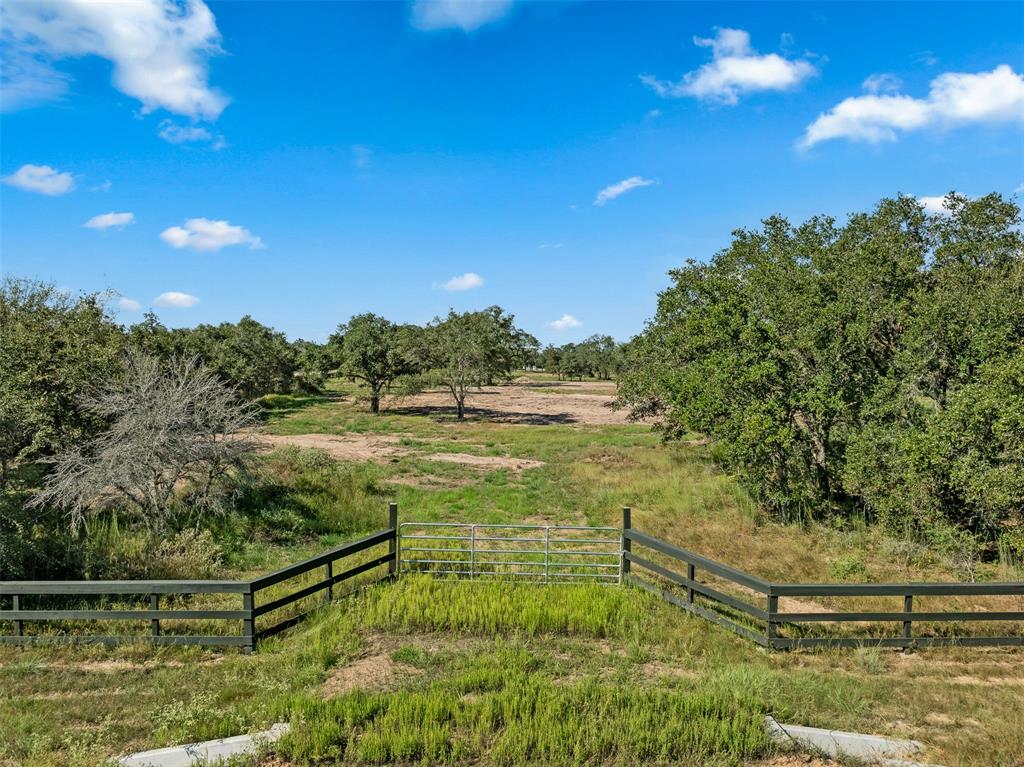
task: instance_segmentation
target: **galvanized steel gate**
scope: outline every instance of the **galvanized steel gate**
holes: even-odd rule
[[[399,573],[422,572],[473,579],[482,577],[516,579],[540,583],[579,581],[594,581],[602,583],[621,583],[621,530],[611,527],[541,525],[461,524],[410,522],[399,525]]]

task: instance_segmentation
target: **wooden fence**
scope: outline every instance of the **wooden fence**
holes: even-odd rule
[[[13,623],[13,633],[0,635],[1,644],[24,644],[54,642],[89,642],[109,644],[148,641],[158,644],[239,646],[251,653],[259,640],[275,635],[304,619],[310,610],[282,614],[282,610],[320,593],[326,602],[334,598],[334,587],[363,573],[384,570],[375,581],[397,573],[397,505],[390,504],[388,528],[252,580],[0,581],[0,600],[10,599],[10,609],[0,609],[0,620]],[[26,630],[26,624],[42,624],[47,630],[68,621],[149,621],[149,633],[103,635]],[[217,602],[240,599],[240,607],[214,605],[200,609],[161,609],[161,600],[200,595],[225,595]],[[148,609],[81,609],[82,601],[93,597],[119,597],[148,603]],[[215,621],[224,633],[165,633],[162,623],[168,621]],[[322,578],[307,584],[309,574],[322,570]],[[74,605],[74,609],[53,609],[55,599],[63,605]],[[368,558],[356,556],[363,552],[377,554]],[[267,625],[261,628],[257,622],[265,616]],[[370,552],[387,546],[385,553]]]
[[[619,579],[623,583],[631,583],[770,649],[877,646],[908,648],[945,645],[978,646],[1024,646],[1024,582],[997,583],[805,584],[770,582],[633,529],[629,508],[623,510]],[[320,604],[333,600],[335,586],[369,572],[377,574],[363,580],[374,583],[399,572],[397,504],[390,504],[388,528],[252,580],[46,581],[0,582],[0,608],[7,599],[11,609],[0,609],[0,621],[14,625],[11,633],[0,634],[0,643],[79,642],[112,643],[150,641],[159,644],[234,645],[252,652],[260,639],[270,637],[298,623]],[[1016,610],[915,610],[915,596],[920,600],[948,597],[1018,597]],[[801,597],[865,598],[901,597],[903,610],[830,611],[820,606],[797,600]],[[103,635],[59,632],[62,622],[149,622],[149,633]],[[149,604],[146,610],[120,606],[84,609],[82,602],[94,597],[120,597]],[[177,631],[184,621],[191,630],[197,621],[212,621],[221,631],[201,633]],[[966,632],[962,626],[985,621],[996,626],[996,633]],[[196,602],[196,595],[209,595],[214,604],[161,605],[161,598],[170,602]],[[878,632],[877,625],[895,624],[896,636]],[[927,624],[934,629],[926,634],[914,631],[914,624]],[[634,567],[656,577],[645,579],[635,574]],[[165,631],[167,621],[173,621],[174,634]],[[227,604],[240,598],[241,606]],[[312,605],[310,598],[323,596]]]
[[[623,580],[656,594],[674,604],[729,629],[767,648],[786,649],[805,647],[894,647],[907,649],[932,646],[1024,646],[1024,610],[914,610],[914,597],[1020,597],[1017,608],[1024,608],[1024,582],[986,583],[818,584],[773,583],[632,529],[630,509],[623,509],[622,554]],[[902,597],[902,610],[828,611],[812,605],[810,611],[780,610],[780,599],[801,597]],[[1002,634],[986,635],[964,632],[960,623],[997,622]],[[878,636],[872,624],[895,624],[899,631],[897,636]],[[936,630],[926,635],[914,633],[914,623],[934,624]],[[654,581],[641,579],[633,573],[633,566],[659,576]],[[718,588],[698,579],[698,573],[723,582]],[[811,625],[822,627],[829,633],[808,636]],[[633,547],[654,552],[659,561],[635,552]],[[855,628],[844,633],[840,629]]]

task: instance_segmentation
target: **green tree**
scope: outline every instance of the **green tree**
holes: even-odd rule
[[[194,328],[167,329],[154,314],[148,313],[142,322],[130,327],[128,335],[133,345],[166,361],[175,356],[195,357],[215,371],[222,381],[237,389],[242,398],[252,399],[270,393],[286,393],[302,382],[296,376],[300,369],[300,354],[304,347],[290,344],[284,334],[260,323],[249,316],[245,316],[237,323],[224,322],[218,325],[201,324]]]
[[[863,509],[895,526],[951,524],[992,537],[1000,526],[1019,524],[1022,511],[1016,486],[1004,478],[1024,474],[1019,451],[1020,427],[1013,417],[993,421],[993,403],[1014,407],[1014,362],[1024,335],[1022,244],[1017,207],[995,195],[973,200],[951,194],[947,199],[948,216],[928,216],[912,197],[883,200],[872,212],[853,215],[843,227],[822,216],[795,227],[779,217],[767,219],[760,231],[736,231],[731,245],[706,264],[692,262],[670,273],[674,284],[660,295],[656,317],[630,345],[620,380],[619,401],[638,417],[655,417],[669,440],[697,430],[712,437],[714,457],[740,475],[763,505],[786,518]]]
[[[498,378],[508,378],[512,372],[523,364],[526,356],[536,348],[536,339],[515,326],[513,317],[504,313],[499,307],[492,307],[484,311],[457,313],[451,309],[445,318],[439,317],[427,325],[411,345],[409,353],[426,376],[424,382],[442,386],[451,395],[459,420],[464,418],[466,401],[470,391]]]
[[[6,278],[0,287],[0,460],[5,483],[10,464],[17,459],[30,459],[59,450],[93,433],[103,425],[102,420],[81,406],[82,396],[118,371],[125,340],[123,332],[107,312],[103,294],[88,294],[74,297],[49,284],[29,280]]]
[[[370,391],[370,408],[373,413],[379,413],[381,394],[396,378],[412,371],[405,347],[408,341],[403,336],[408,332],[383,317],[370,313],[353,316],[348,322],[339,326],[330,343],[334,348],[343,350],[341,356],[343,373],[364,381]]]

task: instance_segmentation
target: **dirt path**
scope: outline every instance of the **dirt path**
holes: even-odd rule
[[[568,424],[600,425],[629,423],[626,412],[612,410],[611,405],[615,398],[615,384],[608,382],[517,382],[504,386],[483,387],[480,391],[473,390],[467,400],[466,419],[503,423],[537,425]],[[392,413],[441,416],[453,414],[454,410],[450,395],[438,390],[401,398],[386,398],[384,405]]]

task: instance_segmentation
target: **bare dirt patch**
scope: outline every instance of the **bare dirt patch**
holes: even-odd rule
[[[839,767],[839,763],[827,758],[798,753],[788,753],[777,755],[770,758],[747,763],[748,767]]]
[[[531,459],[496,456],[482,456],[460,453],[433,453],[423,457],[427,460],[454,463],[485,470],[506,469],[517,471],[543,466],[544,462]]]
[[[352,434],[338,435],[316,434],[284,435],[261,434],[253,435],[256,442],[270,449],[283,445],[292,445],[303,448],[313,448],[323,450],[333,457],[343,460],[358,461],[371,460],[385,462],[391,458],[409,454],[413,451],[398,445],[401,437],[396,435]]]
[[[464,487],[474,484],[473,480],[466,478],[457,478],[432,475],[404,475],[390,477],[384,480],[388,484],[398,485],[426,489],[444,489]]]
[[[471,393],[467,401],[466,419],[503,423],[544,425],[561,424],[577,424],[600,425],[629,423],[625,411],[612,410],[611,405],[615,397],[615,384],[604,382],[550,382],[486,387]],[[438,417],[445,416],[450,417],[455,412],[450,397],[446,392],[438,390],[401,398],[388,398],[385,405],[389,411],[401,414],[416,414]],[[547,391],[558,391],[556,396]]]
[[[655,681],[665,679],[695,679],[699,677],[698,673],[692,670],[668,664],[661,661],[650,661],[640,666],[640,672],[646,679]]]
[[[321,694],[327,697],[342,695],[356,689],[377,690],[387,688],[399,675],[416,674],[421,673],[419,669],[405,664],[395,663],[386,653],[377,653],[359,658],[346,665],[335,670],[321,687]]]
[[[283,445],[320,449],[337,459],[351,461],[374,461],[380,463],[389,463],[400,457],[414,455],[430,461],[458,464],[482,471],[508,469],[517,472],[542,466],[544,462],[530,459],[502,456],[483,456],[464,453],[440,452],[425,454],[400,445],[401,435],[352,434],[336,435],[319,434],[273,435],[260,433],[253,435],[256,442],[268,450]],[[452,485],[454,481],[444,480],[445,484]],[[399,481],[393,477],[390,481]]]

